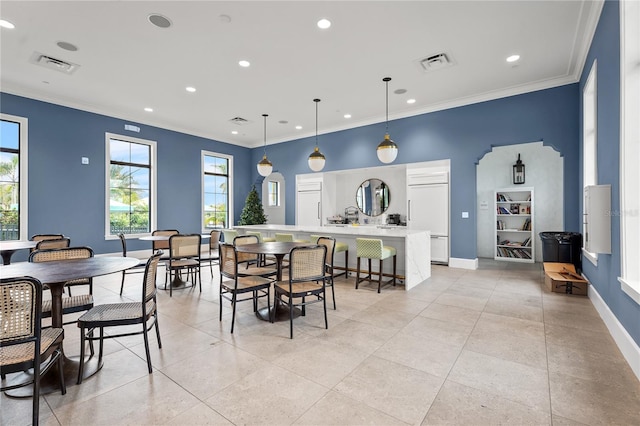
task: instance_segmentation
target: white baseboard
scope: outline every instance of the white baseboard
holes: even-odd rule
[[[590,285],[588,296],[607,327],[614,340],[636,376],[640,381],[640,348],[618,320],[605,302],[595,289],[595,287]]]
[[[478,269],[478,258],[473,259],[453,258],[449,258],[449,268],[458,268],[465,269],[474,270]]]

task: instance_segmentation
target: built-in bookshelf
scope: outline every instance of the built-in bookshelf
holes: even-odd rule
[[[532,187],[525,187],[521,188],[508,188],[495,190],[495,243],[494,258],[497,260],[533,263],[535,259],[534,216],[534,192]]]

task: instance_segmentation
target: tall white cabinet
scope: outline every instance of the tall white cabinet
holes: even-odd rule
[[[494,256],[495,260],[518,262],[534,263],[535,259],[534,205],[534,192],[532,187],[515,187],[495,190],[495,235]]]
[[[431,231],[431,258],[432,262],[449,263],[449,188],[447,172],[427,173],[408,173],[407,178],[407,226],[411,229]]]

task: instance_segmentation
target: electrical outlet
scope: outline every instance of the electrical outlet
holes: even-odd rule
[[[82,157],[81,162],[84,166],[85,165],[89,164],[89,158],[87,157]]]

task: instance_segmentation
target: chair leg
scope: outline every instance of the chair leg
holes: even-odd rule
[[[100,326],[99,346],[98,362],[98,366],[102,365],[102,361],[104,342],[104,328]]]
[[[157,309],[154,315],[155,317],[155,321],[154,325],[156,332],[158,343],[159,348],[161,349],[162,347],[161,339],[159,330],[158,321],[158,316]]]
[[[360,264],[361,258],[359,257],[357,257],[356,277],[356,284],[355,288],[358,289],[358,287],[360,280],[359,278],[360,274]]]
[[[327,307],[326,306],[326,283],[322,283],[325,284],[324,288],[323,299],[324,318],[325,320],[325,329],[329,329],[328,328]],[[333,288],[332,291],[333,293]]]
[[[61,392],[62,396],[66,394],[66,385],[64,377],[64,355],[62,351],[62,347],[59,347],[58,351],[58,365],[59,377]]]
[[[80,355],[77,382],[78,385],[82,383],[84,369],[85,349],[85,345],[86,347],[85,341],[86,337],[85,333],[85,329],[84,327],[80,327],[81,334],[80,349]]]
[[[334,310],[336,310],[335,293],[335,289],[333,277],[330,278],[331,283],[331,287],[332,295]]]
[[[233,334],[235,320],[236,308],[237,303],[236,302],[236,298],[237,296],[235,292],[234,291],[232,298],[232,308],[233,312],[232,315],[231,334]]]
[[[397,277],[396,271],[397,261],[397,257],[395,254],[393,257],[393,285],[395,288],[396,284],[396,275]]]
[[[223,320],[222,319],[222,313],[223,297],[222,295],[223,291],[222,286],[220,283],[219,294],[219,321]]]
[[[293,310],[294,310],[292,302],[291,295],[289,295],[289,306],[290,326],[290,339],[294,338],[293,337]]]
[[[270,287],[271,286],[267,287],[267,304],[269,320],[272,324],[273,322],[273,318],[271,313],[270,298]]]
[[[142,326],[143,328],[143,333],[145,348],[146,358],[148,367],[148,371],[150,375],[152,372],[152,367],[150,354],[149,345],[148,332],[147,328],[146,323],[143,322]]]
[[[383,261],[381,258],[379,261],[379,266],[378,285],[378,293],[382,292],[381,291],[381,287],[383,272]]]
[[[33,371],[34,377],[33,385],[32,406],[32,425],[37,426],[39,421],[39,412],[40,390],[40,364],[38,361],[34,367]]]
[[[122,271],[122,278],[120,292],[120,296],[122,296],[123,290],[125,279],[125,271]]]

